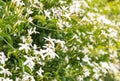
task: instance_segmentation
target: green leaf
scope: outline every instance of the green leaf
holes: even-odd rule
[[[32,75],[32,73],[31,69],[27,66],[25,65],[24,67],[26,72],[27,72]]]
[[[47,18],[43,15],[35,15],[34,19],[38,19],[40,22],[45,23],[46,19]]]
[[[6,39],[7,42],[11,45],[13,45],[13,41],[10,35],[4,32],[0,33],[1,36]]]

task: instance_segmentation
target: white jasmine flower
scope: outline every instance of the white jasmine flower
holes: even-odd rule
[[[50,43],[52,46],[53,47],[56,45],[54,43],[55,39],[52,39],[49,35],[48,38],[44,37],[45,40],[46,38],[46,41],[50,42]]]
[[[83,77],[79,75],[77,78],[77,81],[83,81]]]
[[[113,28],[109,28],[108,30],[110,38],[111,37],[117,37],[118,32],[114,29]]]
[[[5,60],[6,61],[9,59],[7,58],[6,57],[3,52],[0,52],[0,62],[1,64],[5,64]]]
[[[103,55],[107,53],[105,52],[101,49],[99,52],[99,54],[102,54]]]
[[[69,65],[67,65],[66,69],[68,69],[72,66]]]
[[[81,51],[85,54],[87,54],[89,51],[86,47]]]
[[[36,27],[32,28],[31,27],[28,31],[28,34],[31,35],[34,33],[37,34],[35,33],[40,33],[36,31]]]
[[[2,7],[4,6],[0,6],[0,9],[4,8]]]
[[[84,76],[86,77],[90,75],[90,73],[88,69],[85,69],[84,72]]]
[[[97,16],[97,14],[89,12],[88,14],[87,12],[87,16],[91,19],[90,20],[94,21],[96,19],[93,17]]]
[[[100,62],[101,66],[104,68],[109,69],[110,68],[107,62]]]
[[[91,58],[89,58],[86,54],[83,59],[82,57],[82,59],[83,61],[88,63],[89,65],[90,63]]]
[[[75,11],[75,7],[76,6],[72,5],[70,7],[70,13],[74,13]]]
[[[65,2],[67,1],[59,0],[60,4],[62,4],[67,3]]]
[[[85,16],[84,16],[81,21],[82,23],[86,22],[92,24],[91,20],[89,19]]]
[[[68,56],[65,57],[66,63],[70,62],[69,61],[69,60]]]
[[[50,16],[51,12],[47,10],[44,10],[45,16],[49,18],[50,20],[51,17]]]
[[[92,76],[97,80],[98,80],[100,76],[100,74],[98,73],[96,73]]]
[[[88,3],[87,5],[86,1],[82,0],[80,2],[82,6],[87,7],[85,8],[89,8]]]
[[[36,62],[39,64],[44,66],[45,63],[43,62]]]
[[[66,45],[63,49],[63,52],[67,52],[68,50],[67,46]]]
[[[118,55],[117,51],[115,51],[111,53],[110,56],[111,58],[115,58],[119,56]]]
[[[27,40],[25,36],[21,36],[21,38],[20,38],[24,44],[25,42],[26,44],[26,40]]]
[[[57,22],[57,24],[60,29],[63,29],[64,25],[63,26],[63,22],[60,18]]]
[[[95,66],[94,65],[93,72],[98,73],[100,72],[100,69]]]
[[[38,0],[34,0],[34,3],[39,3],[39,1]]]
[[[93,45],[89,45],[88,43],[88,47],[92,49],[93,49]]]
[[[114,72],[116,75],[119,71],[119,70],[116,66],[115,64],[109,62],[110,68],[110,70]]]
[[[16,3],[16,6],[23,6],[24,4],[22,0],[12,0],[13,3]]]
[[[64,16],[69,20],[71,20],[70,15],[72,14],[68,13],[66,13],[62,16]]]
[[[103,81],[100,77],[98,80],[99,81]]]
[[[60,40],[56,40],[55,42],[60,44],[61,45],[61,49],[62,47],[63,49],[65,42]]]
[[[17,77],[16,77],[15,81],[21,81],[21,79]]]
[[[33,50],[36,50],[37,49],[37,45],[35,44],[32,46]]]
[[[33,57],[28,57],[27,55],[23,56],[26,58],[26,62],[25,60],[24,65],[26,65],[32,70],[35,64],[34,61],[35,58]]]
[[[80,60],[80,57],[75,58],[78,60]]]
[[[6,69],[2,66],[0,66],[0,70],[1,68],[0,73],[1,74],[8,75],[8,76],[13,74],[7,69]]]
[[[70,13],[74,13],[74,11],[77,15],[80,10],[81,3],[77,0],[74,0],[72,5],[70,7]]]
[[[55,52],[53,49],[47,48],[46,51],[48,52],[45,53],[45,57],[48,56],[50,56],[51,59],[54,59],[55,57],[59,57]]]
[[[31,17],[29,17],[28,20],[30,23],[33,23],[32,20],[33,22],[33,18]]]
[[[70,22],[63,22],[64,25],[68,28],[72,27],[70,26],[72,25],[68,23]]]
[[[98,22],[100,22],[110,25],[112,22],[109,20],[104,17],[106,16],[99,15],[99,17],[97,19]]]
[[[108,73],[106,72],[108,71],[104,68],[101,69],[104,74]]]
[[[40,76],[44,76],[41,74],[45,71],[44,70],[43,71],[41,67],[37,72],[37,74]]]
[[[34,50],[34,53],[37,57],[39,54],[44,61],[45,59],[44,53],[48,52],[45,50],[43,50],[41,49],[40,51],[36,50]]]
[[[22,80],[23,81],[30,81],[28,80],[32,81],[35,81],[34,77],[29,74],[25,72],[23,75]]]
[[[101,34],[105,36],[109,36],[108,35],[105,31],[101,30]]]
[[[27,7],[27,12],[28,14],[32,14],[34,12],[32,11],[28,8]]]
[[[62,10],[59,8],[52,8],[51,11],[52,9],[53,17],[56,18],[57,18],[61,20],[60,17],[61,19],[62,14]]]
[[[30,44],[25,43],[25,44],[20,43],[19,46],[20,44],[19,50],[25,50],[25,54],[26,52],[27,54],[30,49]]]
[[[8,78],[0,78],[0,81],[14,81],[12,79]]]

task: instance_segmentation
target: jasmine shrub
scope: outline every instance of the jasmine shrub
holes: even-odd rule
[[[119,69],[118,62],[119,64],[120,32],[120,22],[112,16],[110,17],[106,12],[110,12],[111,6],[105,6],[106,4],[119,3],[117,0],[113,2],[107,2],[107,0],[102,1],[100,0],[42,0],[9,0],[5,2],[1,0],[0,3],[0,81],[111,81],[115,80],[114,76],[119,75]]]

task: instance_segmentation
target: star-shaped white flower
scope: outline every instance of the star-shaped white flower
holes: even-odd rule
[[[35,57],[28,57],[27,55],[23,56],[26,58],[26,62],[25,60],[24,65],[26,65],[32,70],[34,66],[35,65],[34,60]]]
[[[3,52],[0,52],[0,62],[1,64],[5,64],[5,60],[6,61],[9,59],[7,58],[6,57]]]
[[[20,43],[19,46],[20,44],[19,50],[25,50],[25,51],[27,54],[30,49],[30,44],[24,43],[26,44]]]
[[[7,69],[6,69],[2,66],[0,66],[0,70],[1,68],[0,73],[1,74],[8,75],[8,76],[13,74]]]
[[[40,76],[44,76],[41,74],[45,71],[44,70],[43,71],[41,67],[37,72],[37,74]]]

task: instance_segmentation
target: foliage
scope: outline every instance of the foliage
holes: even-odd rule
[[[120,0],[102,0],[104,1],[98,0],[4,0],[0,2],[0,81],[114,81],[118,79],[116,75],[120,74],[118,66],[120,53],[120,24],[119,16],[120,10],[119,11]]]

